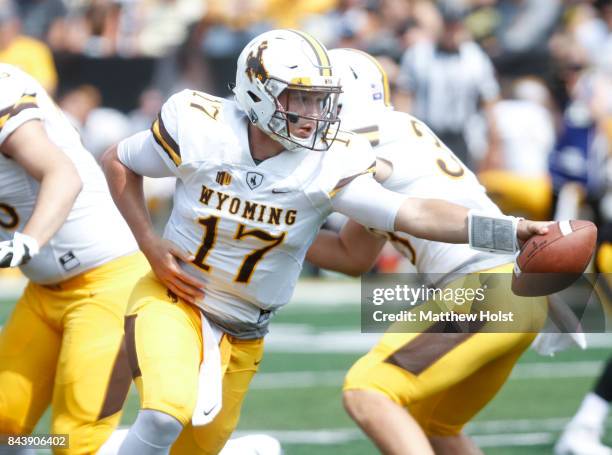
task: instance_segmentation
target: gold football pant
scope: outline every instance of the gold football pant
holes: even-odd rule
[[[146,261],[140,253],[115,260],[56,285],[46,286],[29,283],[0,334],[0,434],[29,434],[50,403],[52,408],[50,433],[69,435],[69,449],[57,449],[55,453],[70,454],[94,454],[119,423],[121,409],[130,386],[130,374],[123,342],[123,320],[129,296],[136,282],[148,269]]]
[[[223,447],[238,423],[242,402],[263,355],[263,339],[243,340],[224,334],[219,344],[223,376],[222,410],[209,425],[195,427],[190,424],[197,398],[199,369],[203,356],[200,312],[197,308],[177,299],[151,273],[140,280],[131,297],[125,326],[128,355],[134,379],[139,392],[141,408],[161,411],[174,417],[184,425],[184,429],[172,447],[171,453],[185,455],[216,455]]]
[[[489,196],[500,208],[506,214],[522,215],[529,219],[538,220],[546,220],[550,218],[552,203],[552,184],[549,177],[525,177],[501,170],[492,170],[479,173],[478,179],[485,187]]]
[[[538,333],[436,333],[425,330],[419,333],[386,333],[372,350],[356,362],[349,371],[345,379],[344,390],[368,390],[382,393],[398,404],[406,408],[429,436],[449,436],[459,434],[465,424],[489,402],[503,385],[520,356],[533,340]],[[517,306],[524,304],[538,307],[527,319],[539,327],[544,323],[546,312],[546,300],[542,298],[523,299],[513,295],[509,289],[500,298],[516,300]],[[512,263],[487,272],[512,273]]]
[[[601,273],[608,274],[612,274],[612,242],[603,242],[598,248],[596,258],[596,270]]]

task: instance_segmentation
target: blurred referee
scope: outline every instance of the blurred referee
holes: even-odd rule
[[[482,107],[487,124],[489,149],[486,160],[497,159],[497,135],[492,112],[492,108],[499,95],[499,88],[491,61],[476,43],[469,39],[469,35],[463,23],[463,16],[458,12],[449,8],[440,7],[444,24],[436,42],[422,41],[407,49],[402,57],[401,68],[397,80],[398,93],[395,103],[399,109],[409,112],[429,125],[438,136],[464,163],[473,168],[465,137],[465,127],[469,120]]]

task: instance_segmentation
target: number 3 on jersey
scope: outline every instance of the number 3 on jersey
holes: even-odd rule
[[[240,241],[246,237],[254,237],[260,240],[265,244],[262,248],[253,250],[250,254],[246,255],[234,278],[234,282],[245,283],[249,283],[253,273],[259,261],[263,259],[264,255],[274,248],[282,243],[286,235],[286,231],[277,236],[275,236],[265,231],[258,229],[247,230],[247,228],[244,224],[240,223],[233,239]],[[202,243],[198,249],[193,262],[197,267],[204,271],[209,272],[211,268],[205,261],[208,254],[215,244],[217,233],[217,226],[220,218],[215,216],[210,216],[198,220],[205,230],[203,237]]]
[[[434,140],[436,146],[440,152],[449,155],[446,157],[440,157],[436,159],[436,163],[440,170],[448,176],[452,178],[461,178],[465,173],[465,169],[452,152],[450,152],[432,132],[428,130],[426,130]],[[414,118],[411,122],[412,128],[416,136],[421,138],[425,135],[421,129],[424,126]],[[449,164],[451,160],[453,163]]]
[[[4,203],[0,203],[0,228],[8,230],[14,230],[19,224],[19,217],[14,207]]]

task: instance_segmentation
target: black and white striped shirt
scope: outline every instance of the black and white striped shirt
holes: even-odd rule
[[[401,70],[397,81],[398,87],[412,95],[412,114],[424,121],[436,132],[462,132],[467,121],[478,109],[479,101],[493,101],[499,96],[499,88],[491,61],[475,42],[464,42],[455,54],[439,50],[434,42],[421,42],[406,50],[402,59]]]

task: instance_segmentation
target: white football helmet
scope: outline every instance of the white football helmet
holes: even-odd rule
[[[330,61],[326,48],[317,40],[304,32],[293,30],[274,30],[262,34],[251,41],[243,50],[238,59],[235,86],[233,90],[238,105],[249,117],[250,121],[290,151],[301,147],[321,151],[329,149],[337,133],[340,121],[337,114],[338,97],[341,91],[338,77],[333,75]],[[311,133],[306,137],[299,137],[291,132],[290,124],[297,124],[302,122],[315,123]],[[280,96],[287,89],[287,95]]]
[[[339,116],[342,121],[343,129],[352,131],[372,125],[377,124],[380,112],[393,109],[390,99],[390,92],[387,74],[377,60],[365,52],[356,49],[338,48],[329,51],[334,73],[340,77],[342,88],[342,93],[339,98]]]

